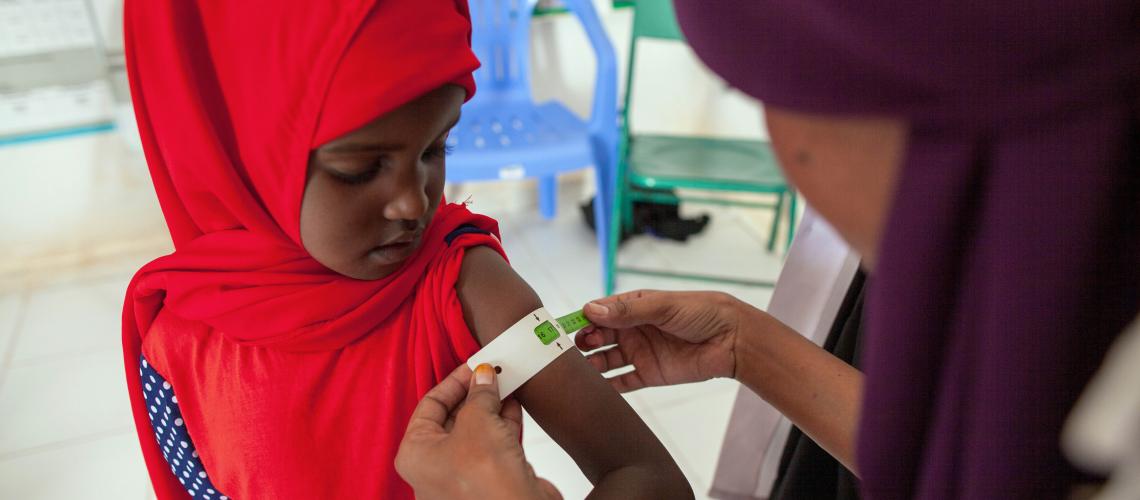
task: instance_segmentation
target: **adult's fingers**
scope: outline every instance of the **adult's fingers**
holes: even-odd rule
[[[586,357],[588,362],[601,373],[629,366],[629,362],[625,359],[624,354],[619,348],[613,348],[593,353]],[[609,377],[605,380],[617,391],[623,393],[641,389],[647,386],[639,371],[636,370]]]
[[[679,298],[676,293],[651,290],[638,290],[596,300],[584,306],[584,312],[589,320],[594,324],[601,327],[618,328],[625,328],[648,324],[658,326],[665,324],[673,315],[679,305]]]
[[[608,349],[592,353],[586,357],[587,361],[597,370],[602,373],[626,366],[628,363],[620,347],[615,347]]]
[[[625,393],[641,389],[648,386],[636,370],[631,372],[626,373],[608,378],[607,381],[618,393]]]
[[[471,377],[470,384],[467,391],[467,396],[463,411],[480,411],[489,415],[499,415],[502,406],[495,371],[491,365],[485,363],[476,367],[474,373]]]
[[[618,331],[608,328],[599,328],[591,326],[576,335],[575,342],[579,349],[585,351],[589,351],[617,343]]]
[[[443,426],[454,409],[463,402],[467,392],[467,385],[472,375],[471,371],[465,364],[461,364],[442,381],[426,393],[414,410],[410,419],[409,428],[421,425]]]

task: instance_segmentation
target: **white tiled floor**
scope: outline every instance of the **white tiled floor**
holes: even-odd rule
[[[137,438],[133,433],[120,432],[74,440],[66,444],[33,453],[22,454],[3,459],[0,463],[0,491],[6,499],[140,499],[153,497],[141,460]]]
[[[145,254],[134,253],[96,260],[67,272],[54,270],[48,280],[23,279],[22,284],[0,289],[0,497],[25,499],[116,498],[152,498],[130,422],[119,343],[121,297],[132,272],[146,259],[165,250],[160,246]],[[456,186],[453,192],[472,195],[474,209],[499,218],[505,245],[516,269],[527,279],[553,311],[571,311],[600,294],[598,257],[591,233],[582,222],[576,205],[589,176],[573,176],[563,181],[559,217],[543,221],[530,202],[527,182],[508,188],[480,185]],[[700,498],[707,492],[732,401],[738,386],[734,382],[721,380],[679,387],[652,389],[626,395],[628,399],[674,455]],[[771,216],[762,212],[717,208],[709,230],[685,245],[637,238],[622,248],[621,260],[644,266],[695,270],[774,280],[782,257],[764,253],[762,241],[767,232],[756,234],[755,227],[766,228]],[[582,498],[590,486],[562,450],[530,422],[523,445],[538,474],[553,480],[568,499]],[[618,288],[709,288],[726,290],[754,304],[764,306],[771,292],[765,289],[623,275]],[[520,203],[502,203],[501,190],[512,189]]]
[[[129,274],[92,281],[82,281],[56,285],[40,289],[29,295],[23,310],[24,316],[13,355],[13,363],[19,364],[56,359],[116,345],[120,337],[118,328],[121,323],[121,310],[123,295],[129,280]],[[72,335],[60,335],[59,332],[77,332]]]

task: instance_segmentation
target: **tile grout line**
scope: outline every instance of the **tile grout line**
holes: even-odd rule
[[[49,281],[28,281],[23,289],[28,292],[47,292],[55,290],[79,287],[92,287],[107,284],[118,278],[122,277],[122,269],[107,271],[100,271],[95,274],[85,275]],[[122,295],[115,300],[121,303],[125,297],[126,289],[122,289]],[[132,278],[139,269],[134,269],[131,273]]]
[[[675,449],[677,453],[667,451],[683,472],[687,470],[691,472],[697,470],[686,453],[666,430],[664,422],[657,413],[658,408],[649,405],[649,402],[639,398],[639,405],[645,409],[645,413],[637,412],[638,416],[650,429],[661,443],[668,448],[670,446]],[[707,495],[708,485],[703,484],[708,479],[701,477],[693,477],[693,481],[686,478],[693,490],[694,495]],[[699,481],[701,484],[694,484]]]
[[[155,499],[154,487],[152,483],[148,474],[146,478],[143,482],[144,486],[143,491],[143,500],[151,500]]]
[[[134,426],[106,430],[62,441],[52,442],[18,450],[4,453],[0,453],[0,462],[24,457],[44,452],[53,451],[81,444],[86,444],[100,440],[124,434],[134,435]]]
[[[23,324],[27,315],[27,307],[29,300],[29,292],[26,288],[19,291],[17,297],[17,305],[16,320],[13,322],[11,336],[0,360],[0,389],[2,389],[7,378],[8,372],[14,361],[16,347],[18,343],[18,339],[23,328]]]
[[[646,243],[645,245],[648,249],[649,257],[655,258],[667,266],[676,267],[676,264],[669,258],[668,253],[664,249],[658,237],[646,234],[637,235],[645,238]],[[620,246],[619,251],[615,258],[615,266],[630,265],[637,268],[637,264],[628,262],[623,264],[620,259]]]
[[[765,254],[769,254],[766,249],[766,241],[761,241],[759,236],[739,218],[739,214],[733,212],[741,207],[729,207],[731,208],[713,210],[711,214],[720,216],[721,224],[728,224],[719,231],[723,232],[728,231],[729,226],[746,234],[748,238],[756,243],[758,252],[753,256],[759,261],[763,259]],[[667,251],[658,241],[653,241],[651,247],[667,265],[677,269],[684,269],[684,265],[680,267],[674,258],[670,256],[673,252]],[[708,231],[701,234],[706,237],[713,237]],[[676,278],[663,278],[672,283]],[[777,251],[770,254],[774,256],[781,253]],[[757,276],[755,279],[764,279]]]
[[[114,276],[121,271],[117,266],[124,264],[127,260],[146,259],[143,264],[170,253],[171,249],[166,246],[145,249],[147,250],[129,251],[112,255],[100,256],[74,263],[69,263],[51,272],[38,271],[26,272],[0,272],[0,277],[13,277],[19,279],[23,288],[37,288],[48,289],[61,286],[69,286],[104,280]],[[108,264],[112,269],[91,271],[90,270]],[[135,270],[131,272],[132,276],[137,270],[133,263],[130,267]]]
[[[21,368],[38,366],[51,363],[58,360],[69,360],[95,354],[104,354],[108,352],[115,352],[122,353],[122,347],[117,344],[112,346],[99,347],[80,351],[75,351],[59,353],[40,354],[27,359],[17,361],[13,360],[10,364],[10,368]]]
[[[518,234],[518,238],[523,249],[531,260],[539,264],[538,267],[539,271],[549,282],[553,284],[559,297],[564,303],[573,304],[573,302],[564,288],[550,271],[533,247],[530,242],[530,239],[522,235],[516,224],[512,223],[513,228]]]
[[[745,210],[741,207],[731,207],[729,213],[736,224],[744,232],[748,234],[764,252],[767,252],[767,243],[756,231],[757,228],[753,228],[742,220]],[[781,221],[777,221],[777,232],[776,239],[778,244],[780,241],[780,236],[784,233],[780,229],[786,229]]]
[[[658,259],[667,266],[674,269],[683,269],[683,266],[679,266],[670,255],[672,252],[667,251],[660,238],[650,236],[648,247],[650,254]],[[731,216],[728,210],[720,209],[714,207],[709,211],[710,217],[715,217],[722,220],[727,216],[732,219],[736,218]],[[701,234],[706,235],[710,235],[711,228],[706,228]],[[734,225],[740,225],[739,221],[733,220]],[[685,245],[690,244],[686,242],[680,244]],[[617,264],[622,265],[619,259]]]
[[[694,475],[694,481],[690,483],[694,489],[694,493],[698,495],[707,495],[711,487],[712,477],[705,477],[697,472],[701,464],[694,462],[691,456],[691,451],[681,447],[669,433],[659,438],[663,441],[668,441],[678,452],[672,455],[679,465],[682,465]],[[681,405],[691,402],[697,402],[707,399],[712,399],[718,395],[707,394],[689,400],[676,402],[662,406],[650,407],[649,411],[658,425],[664,426],[664,420],[659,413],[667,412]],[[726,419],[731,417],[726,415]]]

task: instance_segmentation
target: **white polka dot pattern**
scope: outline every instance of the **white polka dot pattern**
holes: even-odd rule
[[[228,500],[227,496],[220,494],[210,480],[201,462],[188,433],[171,386],[144,358],[140,358],[140,376],[143,382],[144,395],[149,407],[149,418],[157,441],[172,472],[179,480],[192,498],[207,500]]]

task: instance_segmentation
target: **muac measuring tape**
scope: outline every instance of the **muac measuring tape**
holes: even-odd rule
[[[487,363],[494,367],[498,373],[498,382],[501,398],[505,398],[567,350],[576,348],[568,335],[577,331],[590,324],[581,310],[556,319],[544,308],[539,308],[524,317],[485,346],[467,361],[467,365],[473,370],[480,364]]]

